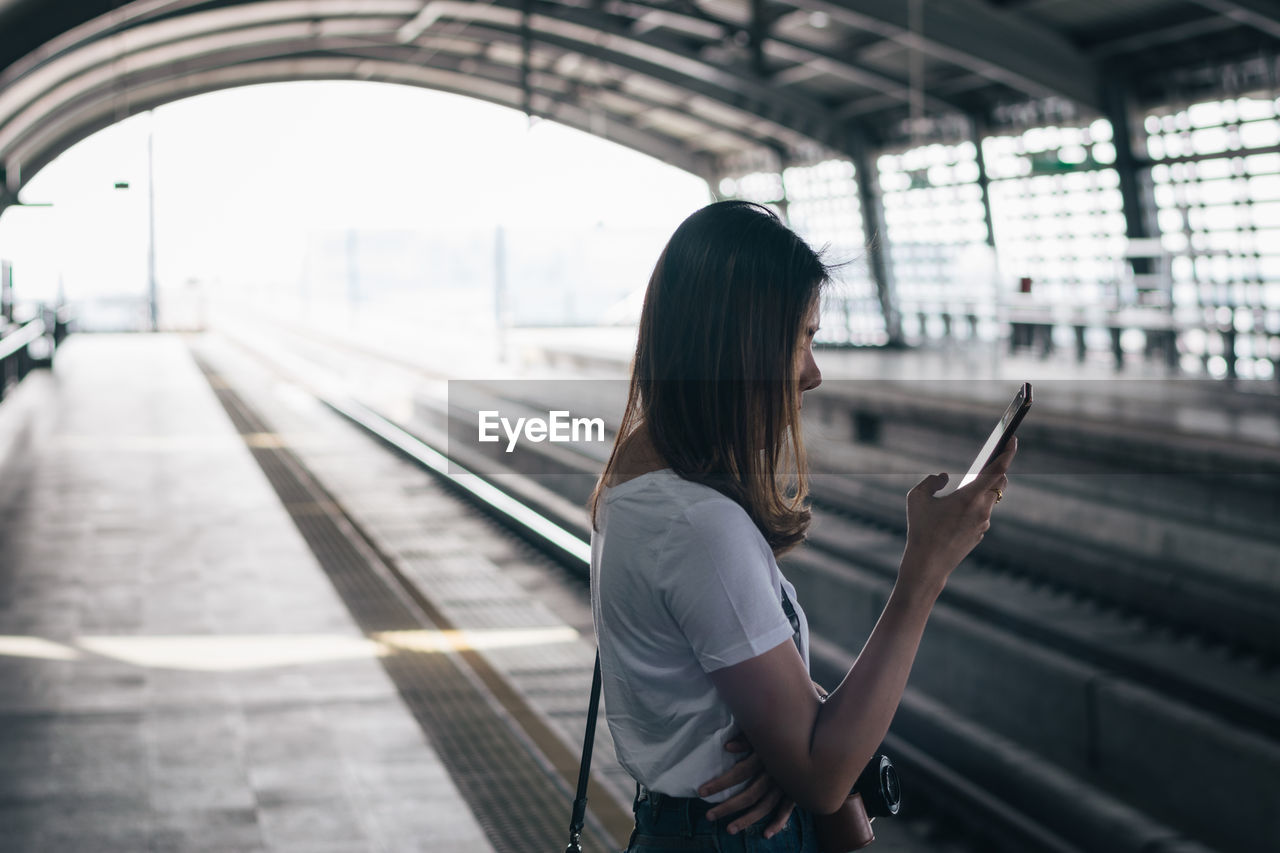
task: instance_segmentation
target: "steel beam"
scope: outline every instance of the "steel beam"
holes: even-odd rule
[[[562,47],[699,94],[754,117],[773,127],[765,132],[773,139],[795,143],[806,136],[829,144],[839,139],[839,128],[822,105],[779,92],[758,77],[703,60],[686,41],[657,32],[638,36],[626,26],[624,19],[589,10],[568,8],[558,3],[530,3],[529,23],[535,42],[557,41]],[[124,33],[119,45],[106,47],[114,60],[130,56],[149,44],[147,33],[164,31],[163,39],[198,39],[191,29],[210,27],[248,38],[255,29],[269,23],[304,23],[297,16],[314,13],[314,26],[329,26],[340,8],[351,15],[351,5],[322,0],[279,0],[191,13],[185,17],[142,23]],[[436,20],[477,29],[517,30],[526,3],[510,0],[482,3],[435,0]],[[421,14],[421,3],[404,4],[403,0],[377,0],[371,5],[361,5],[359,12],[387,21],[383,38],[389,44],[399,44],[396,32]],[[386,17],[397,10],[401,13],[399,22]],[[206,39],[210,30],[200,29]],[[246,14],[254,25],[246,25]]]
[[[1162,27],[1146,28],[1142,32],[1116,38],[1091,45],[1087,50],[1090,56],[1099,59],[1144,51],[1166,44],[1201,37],[1211,33],[1235,27],[1237,22],[1221,17],[1209,15],[1200,19]]]
[[[787,85],[788,77],[807,76],[803,68],[812,67],[814,74],[822,73],[871,89],[905,103],[909,96],[909,82],[886,72],[850,61],[848,52],[832,52],[769,32],[761,44],[766,57],[796,64],[791,68],[771,73],[768,78],[776,85]],[[643,15],[660,15],[659,22],[677,26],[683,21],[692,21],[704,27],[709,25],[720,28],[718,35],[727,39],[733,31],[733,24],[704,16],[692,17],[658,4],[653,0],[627,0],[618,7],[632,13],[638,20]],[[960,105],[943,97],[926,93],[926,103],[932,110],[962,112]]]
[[[886,257],[887,235],[882,199],[873,158],[865,134],[856,130],[850,137],[849,154],[854,167],[868,259],[868,266],[875,284],[888,338],[888,346],[900,347],[904,344],[899,311]]]
[[[1131,122],[1131,105],[1128,90],[1119,82],[1120,74],[1117,80],[1105,88],[1102,94],[1105,104],[1105,114],[1112,126],[1115,163],[1126,226],[1126,236],[1131,239],[1143,239],[1157,233],[1154,225],[1155,207],[1149,172],[1144,158],[1140,158],[1134,150],[1133,140],[1134,128]],[[1146,258],[1130,258],[1134,274],[1146,274],[1151,272],[1151,261]]]
[[[140,50],[118,58],[130,67],[136,85],[142,85],[151,78],[171,74],[184,74],[241,61],[254,61],[338,49],[343,43],[342,39],[304,38],[296,35],[278,23],[258,28],[236,29],[233,42],[218,42],[219,33],[208,33],[195,41],[209,43],[206,50],[183,51],[183,61],[177,63],[172,54],[176,45],[158,45],[149,49],[143,41]],[[661,73],[669,84],[687,91],[702,89],[701,96],[723,104],[742,115],[746,123],[760,123],[761,116],[739,97],[716,88],[686,85],[689,79],[677,74]],[[629,145],[688,169],[701,158],[687,148],[677,154],[672,143],[663,144],[655,138],[644,138],[642,148],[635,141],[644,134],[629,133]],[[65,88],[70,102],[84,97],[92,102],[104,86],[120,97],[127,93],[114,76],[99,83],[89,82],[95,75],[91,73],[74,75],[84,82],[79,94],[72,96],[70,88]],[[12,163],[15,150],[22,152],[18,159],[26,161],[28,174],[33,174],[31,162],[46,159],[41,153],[33,153],[27,141],[32,134],[20,130],[23,141],[15,140],[5,153]],[[379,48],[377,40],[347,39],[345,44],[390,52],[405,49],[404,45],[391,38],[391,30],[384,26],[387,43]],[[492,26],[476,25],[477,35],[487,42],[495,40],[521,40],[518,27],[509,32],[495,30]],[[64,101],[58,109],[40,110],[32,127],[60,122],[55,115],[75,105]],[[788,126],[775,123],[775,134],[760,137],[756,144],[775,144],[777,133],[791,131]],[[582,44],[556,38],[562,48],[582,52]],[[738,135],[760,132],[758,124],[754,131],[738,127],[724,128]],[[78,84],[72,79],[58,79],[55,86],[73,87]],[[594,55],[606,61],[613,58],[609,51],[595,50]],[[615,117],[617,126],[627,128],[629,122],[623,117]],[[632,62],[629,70],[641,73],[643,68]],[[705,118],[699,119],[717,127],[715,120]],[[803,130],[795,130],[796,138],[803,136]],[[272,27],[280,27],[278,34],[270,31]],[[506,104],[518,108],[528,104]],[[462,94],[474,94],[464,88]],[[35,135],[48,137],[36,130]]]
[[[911,31],[908,5],[900,0],[797,0],[799,8],[823,12],[848,25],[866,30],[907,47],[921,50],[936,59],[964,67],[1032,97],[1061,96],[1100,112],[1096,66],[1061,35],[1033,24],[1014,13],[1003,13],[978,0],[923,0],[923,23],[919,33]]]
[[[1280,38],[1280,6],[1273,0],[1192,0],[1195,4],[1214,12],[1237,23],[1257,29],[1275,38]]]
[[[260,58],[227,66],[200,70],[181,76],[140,81],[130,90],[129,115],[199,94],[260,83],[296,80],[333,80],[356,79],[412,85],[463,95],[520,110],[523,94],[516,80],[499,80],[476,71],[416,67],[400,63],[332,56],[312,56],[301,58]],[[24,164],[24,174],[33,175],[76,142],[120,120],[112,92],[104,92],[69,113],[53,117],[32,142],[31,154]],[[622,116],[612,116],[604,133],[598,135],[663,160],[706,179],[710,173],[710,159],[679,145],[669,138],[631,127]],[[585,132],[594,132],[588,110],[553,93],[537,92],[546,117]]]
[[[972,143],[975,148],[975,160],[978,170],[977,182],[981,192],[981,200],[984,214],[985,238],[987,244],[994,250],[995,246],[994,226],[990,195],[990,181],[986,166],[985,157],[982,144],[986,129],[984,122],[980,118],[973,117],[970,121],[970,134]]]

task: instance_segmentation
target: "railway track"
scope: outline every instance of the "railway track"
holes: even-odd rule
[[[195,351],[219,398],[226,398],[237,425],[247,437],[255,456],[272,458],[264,468],[271,480],[280,453],[290,457],[285,465],[311,484],[302,490],[315,492],[316,498],[298,501],[298,484],[290,484],[288,506],[297,509],[306,527],[318,509],[339,517],[342,526],[356,528],[358,550],[371,548],[379,554],[374,574],[394,576],[392,598],[408,597],[417,609],[430,614],[429,624],[449,617],[431,600],[440,593],[436,581],[413,573],[425,551],[450,555],[461,549],[481,555],[493,555],[527,592],[519,598],[536,598],[531,608],[549,607],[576,630],[589,634],[591,617],[581,560],[574,543],[546,535],[549,526],[542,519],[529,526],[524,506],[482,483],[414,437],[360,405],[319,387],[304,401],[298,390],[306,367],[290,357],[283,362],[269,356],[263,360],[277,377],[249,394],[237,393],[236,369],[224,374],[217,366],[227,354],[211,359],[202,344]],[[562,744],[547,751],[541,762],[554,764],[561,770],[562,807],[552,811],[567,818],[572,779],[564,772],[562,752],[574,750],[580,741],[592,660],[569,649],[545,659],[538,651],[526,652],[516,668],[505,668],[506,680],[493,668],[504,669],[505,664],[480,665],[480,678],[495,689],[507,711],[522,726],[531,717],[540,717],[561,730]],[[442,541],[429,543],[416,524],[407,532],[401,518],[409,518],[414,500],[388,518],[380,512],[352,514],[342,495],[355,494],[358,506],[374,492],[387,495],[385,502],[399,503],[396,494],[435,494],[410,478],[390,472],[417,467],[439,476],[448,493],[471,496],[466,502],[479,507],[509,535],[464,524],[461,506],[446,511],[450,526]],[[924,808],[922,796],[915,794],[907,815],[876,827],[881,849],[895,853],[969,853],[1005,849],[992,842],[993,835]],[[629,810],[632,783],[613,758],[606,725],[602,724],[597,733],[591,812],[606,806],[601,815],[588,822],[601,834],[609,827],[615,844],[621,846],[627,835],[616,832],[618,809]],[[352,468],[335,453],[333,440],[321,437],[335,431],[331,425],[313,434],[313,424],[322,405],[316,400],[325,400],[352,425],[396,451],[402,460],[378,461],[366,450],[361,465],[372,472],[354,482],[345,479]],[[523,805],[507,804],[493,820],[484,815],[492,807],[487,786],[466,788],[466,794],[483,825],[491,829],[496,849],[524,852],[538,835],[533,824],[545,824],[546,809],[531,815]],[[444,726],[426,717],[422,725],[448,765],[469,776],[486,760],[501,762],[506,759],[491,752],[457,754],[459,738],[471,741],[469,733],[450,729],[457,713],[447,713]],[[457,589],[457,557],[447,557],[441,570],[448,588],[443,601],[458,603],[460,594],[469,599],[463,610],[504,609],[515,601],[510,583],[503,594],[490,576],[483,576],[470,596]],[[275,397],[289,401],[281,410],[299,410],[303,415],[272,424],[252,414],[255,405],[266,403],[269,411]],[[347,605],[361,611],[386,595],[375,594],[369,580],[363,580],[362,590]],[[414,677],[400,687],[416,715],[423,684]],[[334,579],[336,587],[349,587],[353,565],[345,565]],[[317,556],[324,565],[336,537],[330,534]],[[545,726],[526,737],[546,746]],[[512,846],[508,828],[523,827]],[[443,509],[435,497],[430,512],[437,517]],[[583,849],[599,850],[597,835]],[[251,351],[247,354],[257,361],[263,354]],[[489,556],[479,556],[478,563],[489,563]],[[309,473],[312,464],[319,464],[316,475]],[[245,360],[241,351],[231,364]],[[315,446],[310,459],[304,448]],[[404,674],[392,672],[398,684]],[[485,624],[491,624],[489,615],[480,617]],[[494,779],[507,773],[486,773]],[[507,540],[520,540],[514,549]],[[514,694],[528,692],[523,701]]]
[[[1085,582],[1074,586],[1010,558],[1004,551],[985,558],[985,548],[958,571],[939,605],[888,743],[940,819],[986,839],[979,848],[1017,850],[1201,850],[1198,838],[1221,850],[1269,850],[1280,836],[1270,805],[1280,793],[1280,686],[1275,655],[1262,644],[1229,640],[1139,602],[1116,604],[1122,593],[1101,594]],[[901,476],[819,477],[814,490],[816,517],[810,545],[784,567],[801,594],[815,632],[815,673],[837,679],[868,632],[888,592],[901,548]],[[511,477],[494,458],[455,453],[458,461],[581,539],[587,535],[582,503],[600,467],[599,447],[540,446],[548,453],[519,453],[526,478]],[[431,444],[448,445],[449,411],[421,402],[412,429]],[[579,570],[583,561],[516,524],[520,535]],[[1047,546],[1037,557],[1071,565],[1072,551],[1054,552]],[[819,439],[819,455],[837,456],[847,448]],[[1235,786],[1199,785],[1197,779],[1236,779]],[[533,402],[503,400],[503,406],[518,407]],[[317,344],[299,343],[315,356]]]

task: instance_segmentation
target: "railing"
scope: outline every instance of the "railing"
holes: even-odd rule
[[[65,308],[54,309],[44,308],[39,317],[21,325],[7,323],[0,317],[0,401],[10,388],[18,383],[34,368],[51,366],[54,353],[68,333],[68,315]]]
[[[1136,346],[1147,359],[1164,364],[1170,374],[1195,373],[1229,379],[1250,375],[1236,370],[1241,357],[1270,360],[1271,370],[1253,377],[1280,379],[1280,310],[1247,309],[1247,318],[1240,311],[1133,304],[1120,306],[1064,305],[1014,297],[998,307],[989,303],[942,301],[903,304],[902,313],[909,322],[909,342],[965,340],[1005,341],[1011,352],[1024,351],[1049,358],[1064,343],[1055,336],[1055,329],[1069,329],[1076,361],[1083,362],[1098,342],[1105,340],[1117,371],[1124,371],[1128,354],[1136,347],[1127,338],[1135,332],[1141,333]],[[1214,358],[1222,360],[1216,370],[1208,363]],[[1193,335],[1203,342],[1197,346],[1190,345]]]

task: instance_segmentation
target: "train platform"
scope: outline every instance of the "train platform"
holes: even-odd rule
[[[1119,370],[1109,353],[1082,361],[1063,353],[1047,358],[1022,350],[1010,351],[1006,342],[943,342],[904,350],[824,347],[815,354],[827,387],[814,396],[827,396],[843,387],[844,396],[878,393],[892,388],[907,389],[934,402],[948,399],[991,406],[1006,404],[1018,382],[1030,381],[1038,387],[1037,411],[1104,426],[1109,432],[1128,427],[1166,436],[1177,435],[1234,443],[1264,451],[1280,448],[1280,382],[1273,380],[1217,380],[1174,372],[1163,362],[1133,352]],[[596,379],[626,377],[635,339],[625,329],[602,327],[565,329],[515,329],[509,333],[510,360],[536,376],[538,370],[571,371]]]
[[[0,756],[0,851],[362,851],[563,849],[594,653],[585,584],[321,402],[297,344],[211,335],[72,336],[58,353],[54,371],[32,373],[0,406]],[[1265,494],[1189,502],[1174,487],[1081,483],[1059,473],[1043,484],[1026,475],[988,551],[1038,557],[1009,578],[980,562],[949,590],[891,736],[923,810],[876,826],[880,853],[1158,849],[1198,851],[1207,831],[1169,790],[1131,790],[1133,778],[1166,777],[1224,761],[1250,780],[1270,780],[1279,766],[1273,677],[1275,542]],[[901,515],[901,492],[843,474],[815,481],[823,516],[812,547],[786,569],[811,606],[822,680],[838,679],[859,646],[901,544],[889,518]],[[585,849],[595,853],[625,845],[632,788],[603,725],[597,735]],[[1080,807],[1046,830],[1008,829],[1001,848],[928,806],[956,796],[980,814],[1029,813],[1068,789]],[[1149,576],[1152,542],[1179,555],[1178,582],[1144,587],[1145,615],[1095,605],[1088,595],[1118,595]],[[860,459],[968,447],[945,422],[910,446],[861,444]],[[1228,647],[1180,637],[1189,617],[1218,619],[1210,604],[1230,613],[1240,636]],[[347,349],[326,356],[378,397],[367,377],[392,365]],[[1262,803],[1231,801],[1248,843],[1270,832]],[[842,466],[850,437],[816,435],[813,450],[833,472]],[[545,476],[545,485],[565,487],[564,504],[580,509],[579,475]],[[1092,553],[1050,523],[1088,531]],[[848,402],[829,394],[823,426]],[[558,461],[597,471],[598,458]],[[887,423],[911,414],[880,405]],[[978,773],[983,801],[960,771]],[[1221,850],[1252,849],[1232,837]]]
[[[79,335],[64,343],[53,371],[32,373],[0,406],[0,711],[0,852],[32,851],[499,851],[563,849],[594,659],[590,606],[582,583],[327,408],[280,362],[269,363],[220,336]],[[584,850],[597,853],[626,846],[634,785],[617,763],[603,716],[596,738]],[[882,853],[967,850],[936,837],[938,823],[926,817],[876,828]]]
[[[561,846],[569,813],[554,767],[534,760],[525,729],[508,723],[513,713],[553,719],[514,700],[495,700],[492,655],[545,683],[567,670],[584,707],[592,657],[587,637],[535,602],[493,564],[511,546],[369,442],[361,443],[315,414],[286,383],[254,386],[284,431],[264,425],[222,372],[230,353],[198,363],[178,336],[74,336],[58,354],[56,370],[31,375],[0,407],[0,754],[0,851],[414,851],[523,849],[491,841],[539,829],[522,824],[531,808],[545,810]],[[410,597],[391,573],[401,571],[450,591],[444,611]],[[359,492],[360,522],[336,506],[337,499],[298,465],[305,455],[347,499]]]

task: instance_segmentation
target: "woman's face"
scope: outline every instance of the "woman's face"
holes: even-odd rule
[[[801,407],[804,392],[818,387],[821,382],[821,374],[813,355],[813,344],[815,335],[819,328],[820,316],[819,306],[815,304],[807,319],[801,336],[799,364],[797,381],[801,396]]]

